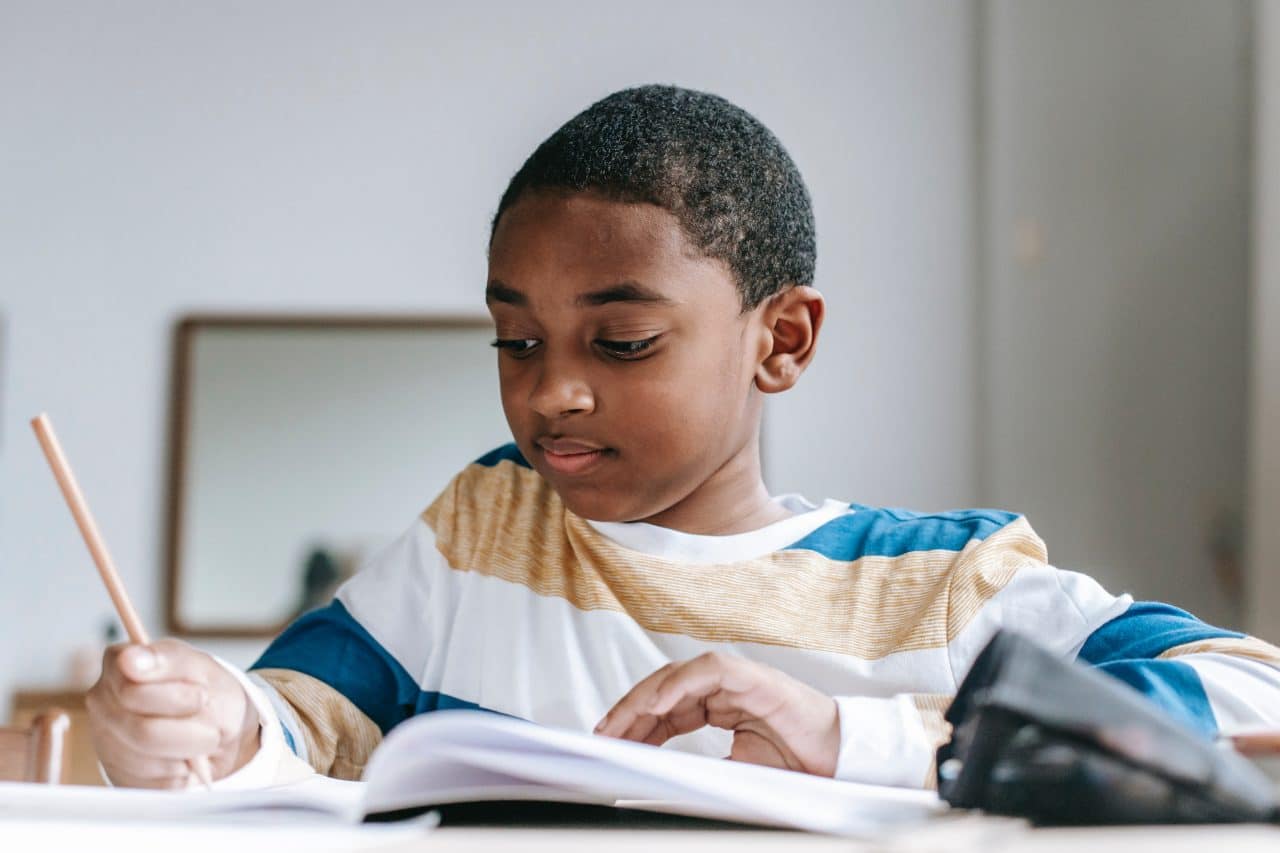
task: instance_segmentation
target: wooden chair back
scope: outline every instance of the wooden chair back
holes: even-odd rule
[[[0,728],[0,781],[19,781],[52,784],[60,783],[66,758],[67,732],[70,724],[68,714],[57,708],[46,711],[35,718],[29,728]]]

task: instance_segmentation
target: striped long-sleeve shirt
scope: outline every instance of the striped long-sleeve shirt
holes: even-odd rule
[[[574,515],[511,445],[468,466],[405,533],[341,588],[331,606],[301,617],[268,647],[245,681],[263,722],[262,748],[240,775],[242,783],[263,775],[288,750],[330,776],[357,778],[372,750],[390,728],[411,716],[447,708],[481,708],[586,733],[633,685],[666,663],[717,650],[775,667],[837,699],[842,740],[836,776],[858,781],[915,786],[931,784],[934,749],[949,735],[941,715],[975,658],[998,627],[1024,632],[1064,658],[1079,658],[1121,679],[1206,736],[1280,721],[1280,649],[1252,637],[1212,627],[1173,607],[1111,595],[1088,576],[1051,567],[1043,543],[1022,516],[987,510],[923,514],[828,501],[817,507],[794,497],[778,498],[793,515],[757,531],[727,536],[694,535],[642,523],[596,523]],[[716,756],[727,755],[731,733],[709,728],[674,739],[670,746]]]

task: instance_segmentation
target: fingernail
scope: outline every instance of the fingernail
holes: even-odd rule
[[[156,656],[151,651],[144,649],[133,655],[134,667],[138,672],[148,672],[155,669],[158,663]]]

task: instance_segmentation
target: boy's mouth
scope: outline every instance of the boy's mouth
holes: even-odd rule
[[[608,449],[580,440],[561,438],[540,438],[535,443],[541,451],[549,468],[560,474],[581,474],[595,465],[609,453]]]

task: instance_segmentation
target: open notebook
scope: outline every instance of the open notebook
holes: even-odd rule
[[[344,783],[313,777],[298,783],[260,791],[164,792],[0,785],[0,814],[57,814],[120,818],[132,815],[154,819],[223,815],[279,816],[311,812],[350,821],[460,803],[504,803],[528,801],[623,807],[853,836],[870,836],[918,822],[946,808],[932,792],[855,784],[560,730],[481,711],[444,711],[413,718],[391,731],[367,764],[364,783]]]

